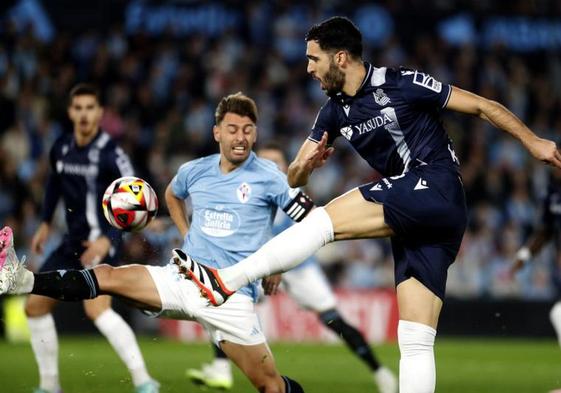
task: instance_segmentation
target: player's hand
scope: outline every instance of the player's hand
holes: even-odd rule
[[[80,257],[80,261],[85,268],[93,267],[100,263],[105,257],[108,253],[110,249],[111,244],[109,238],[102,236],[94,241],[87,241],[81,242],[86,249]]]
[[[275,295],[278,291],[279,286],[282,278],[282,274],[276,274],[269,276],[262,279],[262,286],[266,295]]]
[[[49,224],[42,222],[39,227],[35,233],[32,239],[31,246],[32,252],[41,255],[43,254],[44,245],[48,237],[50,228]]]
[[[550,140],[540,138],[536,136],[536,137],[525,143],[525,145],[531,154],[537,159],[543,162],[561,169],[561,154],[558,149],[556,143]]]
[[[334,147],[327,147],[328,133],[324,132],[320,141],[316,145],[314,149],[308,153],[308,155],[304,157],[305,166],[309,169],[310,172],[317,168],[322,167],[326,162],[328,158],[332,155],[334,151]]]

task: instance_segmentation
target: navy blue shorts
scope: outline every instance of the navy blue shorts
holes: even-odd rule
[[[386,178],[376,182],[363,185],[358,188],[366,200],[383,204],[385,222],[396,234],[391,240],[395,264],[395,280],[396,286],[401,282],[412,277],[416,278],[440,298],[444,300],[448,267],[453,263],[458,252],[467,223],[467,211],[464,190],[458,173],[448,166],[439,164],[427,164],[413,168],[404,175]]]
[[[64,240],[48,257],[40,268],[39,272],[45,272],[63,269],[64,270],[77,269],[79,270],[84,268],[79,258],[86,249],[80,244],[78,244]],[[118,266],[119,264],[117,252],[115,256],[108,256],[100,263],[108,264],[112,266]]]

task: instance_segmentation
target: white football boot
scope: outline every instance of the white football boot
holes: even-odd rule
[[[397,379],[391,370],[385,367],[380,367],[374,374],[374,379],[378,388],[379,393],[398,393],[398,386]]]
[[[13,233],[11,227],[5,226],[0,232],[0,294],[17,294],[23,278],[25,270],[24,265],[25,257],[20,261],[15,252],[13,245]]]
[[[210,364],[203,364],[201,369],[190,369],[186,370],[187,377],[194,383],[216,389],[230,390],[233,386],[233,380],[231,368],[229,361],[225,360],[219,362],[215,361]]]

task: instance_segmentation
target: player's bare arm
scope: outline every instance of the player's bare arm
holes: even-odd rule
[[[178,229],[183,239],[187,233],[189,228],[189,224],[186,213],[184,201],[176,197],[173,192],[170,183],[165,192],[165,198],[168,209],[170,216]]]
[[[538,137],[517,117],[500,103],[485,98],[453,86],[447,108],[459,112],[475,115],[491,123],[496,127],[509,133],[520,141],[536,159],[551,165],[561,168],[561,154],[558,150],[556,144],[552,141]]]
[[[291,187],[298,187],[307,184],[309,177],[314,169],[318,168],[324,165],[327,160],[334,152],[334,147],[327,147],[327,142],[328,136],[326,131],[318,143],[309,139],[306,140],[301,147],[296,157],[290,165],[288,169],[288,182]]]
[[[32,239],[31,246],[32,251],[37,254],[42,255],[43,253],[43,248],[45,243],[48,238],[50,230],[50,224],[46,222],[42,222],[39,227],[35,233]]]
[[[533,255],[536,255],[542,248],[552,237],[553,233],[545,228],[540,228],[534,233],[528,243],[520,249],[517,253],[514,261],[512,265],[510,270],[511,274],[513,274],[520,270],[525,265],[527,261],[531,259]]]
[[[93,241],[86,241],[82,242],[83,246],[86,248],[80,257],[80,261],[84,267],[92,267],[97,265],[106,257],[109,252],[111,245],[110,239],[106,236],[102,236]]]

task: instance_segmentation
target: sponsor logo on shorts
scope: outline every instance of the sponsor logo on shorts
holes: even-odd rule
[[[414,186],[414,190],[418,190],[427,189],[429,188],[428,185],[427,181],[421,178],[420,177],[415,187]]]

